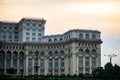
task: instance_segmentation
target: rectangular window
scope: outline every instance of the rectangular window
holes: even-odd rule
[[[35,36],[35,33],[32,33],[32,36]]]
[[[31,35],[27,32],[26,35],[27,36]]]
[[[41,41],[41,38],[38,38],[38,41]]]
[[[81,57],[79,57],[79,66],[83,66],[83,58]]]
[[[38,32],[41,32],[41,29],[38,29]]]
[[[26,31],[29,32],[31,30],[28,28],[26,28]]]
[[[41,36],[41,33],[38,33],[38,36]]]
[[[12,60],[8,59],[6,61],[6,67],[9,68],[11,67],[11,61]]]
[[[89,57],[85,57],[85,66],[89,66]]]
[[[40,67],[43,68],[44,68],[44,60],[42,58],[40,62]]]
[[[53,66],[52,62],[50,62],[49,65],[50,68],[54,67]]]
[[[26,40],[29,41],[29,37],[26,37]]]
[[[35,38],[33,36],[32,41],[35,41]]]
[[[19,67],[22,68],[23,68],[23,59],[19,59]]]
[[[4,59],[0,59],[0,68],[3,68],[4,66]],[[6,64],[6,66],[7,66],[7,65]]]
[[[96,58],[94,57],[92,57],[92,66],[96,66]]]
[[[55,67],[58,67],[59,65],[59,63],[57,62],[55,62]]]
[[[64,67],[64,62],[61,62],[61,67]]]
[[[17,59],[13,59],[13,67],[17,67]]]
[[[32,32],[35,32],[35,29],[32,29]]]

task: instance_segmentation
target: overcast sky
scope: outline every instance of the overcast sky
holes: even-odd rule
[[[101,37],[103,41],[102,46],[101,45],[102,49],[101,55],[102,53],[102,60],[101,58],[102,64],[102,66],[107,62],[109,61],[109,58],[103,55],[106,54],[115,54],[118,56],[114,58],[113,57],[113,61],[114,65],[115,63],[120,65],[120,0],[0,0],[0,20],[14,21],[18,22],[21,18],[26,17],[30,17],[41,18],[41,17],[47,20],[45,28],[45,33],[46,35],[57,34],[61,34],[71,29],[92,29],[101,31]]]

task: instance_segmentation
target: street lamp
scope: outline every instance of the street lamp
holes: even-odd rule
[[[114,54],[106,55],[107,54],[103,55],[106,56],[110,58],[110,63],[112,63],[112,58],[118,56]]]

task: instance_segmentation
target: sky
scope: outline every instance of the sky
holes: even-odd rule
[[[17,22],[21,20],[20,19],[24,17],[43,18],[46,20],[47,20],[45,27],[45,35],[57,34],[61,34],[71,29],[86,29],[97,30],[101,31],[101,38],[103,42],[101,46],[101,65],[104,66],[108,61],[109,63],[109,59],[107,56],[103,56],[105,55],[116,54],[117,56],[112,59],[112,63],[120,65],[120,0],[0,0],[0,21],[13,21]]]

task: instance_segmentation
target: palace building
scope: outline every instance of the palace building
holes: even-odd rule
[[[36,75],[34,74],[42,75],[46,75],[50,74],[55,75],[79,75],[80,73],[85,74],[91,74],[96,68],[101,66],[101,45],[102,41],[100,36],[101,32],[96,30],[92,30],[76,29],[70,30],[62,34],[54,35],[45,35],[45,25],[46,21],[42,18],[38,19],[30,18],[23,18],[18,22],[14,22],[0,21],[0,74],[10,75],[9,70],[14,67],[15,74],[20,75],[18,74],[29,75]]]

